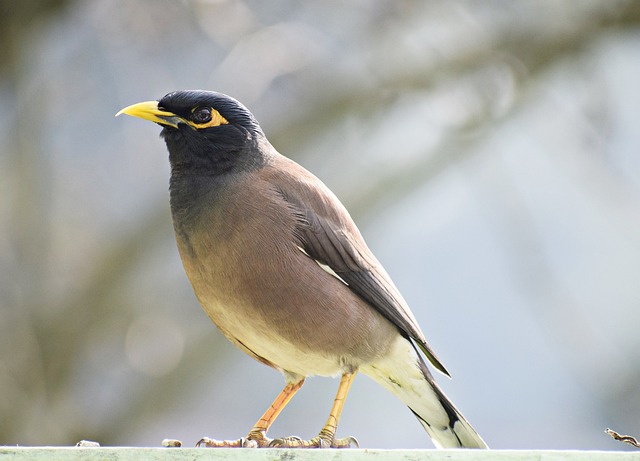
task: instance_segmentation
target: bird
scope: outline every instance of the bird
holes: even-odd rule
[[[437,448],[488,448],[484,441],[436,383],[426,361],[445,376],[451,376],[428,343],[411,310],[380,262],[376,259],[344,205],[319,178],[272,147],[255,116],[240,102],[226,94],[204,90],[174,90],[160,99],[130,105],[117,112],[157,123],[170,155],[170,207],[178,250],[187,276],[202,309],[228,340],[254,359],[284,374],[285,387],[245,437],[233,441],[202,437],[196,446],[227,447],[345,448],[359,445],[355,437],[337,438],[336,431],[350,386],[358,372],[370,377],[409,407]],[[309,376],[342,377],[327,421],[317,436],[306,441],[296,436],[269,438],[266,431]]]

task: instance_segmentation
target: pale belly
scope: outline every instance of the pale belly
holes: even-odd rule
[[[303,350],[278,334],[263,318],[251,317],[246,313],[253,311],[246,306],[223,304],[206,298],[201,300],[204,310],[216,326],[234,343],[239,342],[255,354],[276,366],[280,371],[292,373],[303,376],[338,376],[347,370],[340,356],[336,356],[326,352],[316,351],[307,349]]]

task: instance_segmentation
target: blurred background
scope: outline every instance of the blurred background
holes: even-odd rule
[[[1,0],[0,13],[0,444],[69,445],[86,438],[107,445],[158,446],[164,437],[178,438],[190,447],[201,437],[236,438],[245,434],[285,384],[281,376],[239,352],[220,335],[201,310],[184,275],[174,242],[168,204],[168,160],[157,126],[141,120],[112,117],[121,107],[180,89],[208,88],[234,95],[254,112],[274,146],[321,177],[345,203],[374,251],[404,294],[431,344],[454,377],[437,379],[492,448],[625,449],[602,432],[606,427],[640,436],[640,2],[621,0],[414,1],[372,0],[310,2],[239,0]],[[411,412],[364,375],[355,381],[343,414],[339,435],[355,435],[365,448],[416,448],[433,446]],[[324,423],[339,381],[311,378],[271,429],[270,436],[314,436]]]

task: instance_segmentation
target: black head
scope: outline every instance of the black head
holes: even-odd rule
[[[224,94],[205,90],[190,90],[188,91],[176,91],[168,94],[158,101],[144,102],[127,107],[119,112],[149,120],[159,124],[163,127],[161,135],[165,140],[170,153],[170,160],[173,168],[197,170],[202,173],[220,174],[236,167],[247,167],[260,162],[260,145],[264,135],[256,119],[246,107],[233,98]]]
[[[246,132],[251,135],[262,134],[259,124],[249,110],[237,100],[224,94],[205,90],[189,90],[187,91],[176,91],[168,94],[158,101],[157,106],[159,110],[169,112],[178,116],[165,126],[176,128],[179,123],[185,123],[195,129],[214,133],[217,126],[230,125],[235,128]]]

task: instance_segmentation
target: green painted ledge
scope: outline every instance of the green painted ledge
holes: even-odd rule
[[[404,461],[426,460],[431,461],[505,461],[509,460],[524,461],[640,461],[640,450],[624,452],[616,451],[557,451],[535,450],[403,450],[358,449],[338,450],[252,449],[164,448],[101,447],[97,448],[55,447],[13,447],[5,446],[0,448],[0,461],[37,461],[41,460],[54,461],[79,460],[94,461],[198,461],[212,460],[235,461]]]

